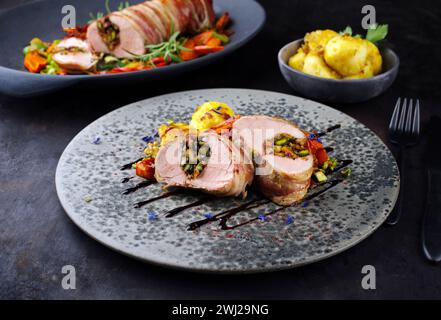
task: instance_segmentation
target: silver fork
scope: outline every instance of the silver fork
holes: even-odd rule
[[[414,104],[413,99],[403,98],[405,99],[398,98],[392,116],[389,126],[389,141],[399,147],[399,155],[398,162],[400,173],[400,191],[395,208],[389,216],[386,222],[389,225],[394,225],[399,221],[401,214],[404,189],[406,164],[405,160],[406,156],[406,149],[415,145],[418,143],[420,132],[420,103],[418,98]]]

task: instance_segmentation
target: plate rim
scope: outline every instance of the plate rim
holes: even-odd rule
[[[215,274],[251,274],[273,272],[291,269],[315,263],[329,258],[339,254],[357,245],[370,236],[382,225],[394,208],[400,191],[400,181],[401,177],[396,160],[390,149],[376,133],[361,122],[342,111],[319,102],[301,97],[282,92],[247,88],[205,88],[203,89],[185,90],[173,92],[151,97],[134,102],[128,104],[115,109],[101,116],[90,123],[78,132],[70,141],[63,151],[58,161],[55,173],[55,182],[56,192],[60,203],[63,209],[69,218],[79,229],[98,242],[111,249],[124,255],[146,263],[171,269],[198,273]],[[133,253],[125,251],[118,242],[109,237],[102,235],[106,242],[89,232],[87,224],[83,223],[83,219],[79,219],[75,220],[72,214],[67,209],[63,201],[64,197],[60,191],[61,179],[61,160],[66,155],[68,150],[77,138],[90,127],[101,119],[119,111],[121,109],[152,99],[157,99],[178,94],[202,92],[209,92],[214,90],[219,91],[247,91],[251,93],[256,92],[263,94],[274,94],[297,98],[306,101],[312,102],[323,107],[329,108],[343,114],[352,120],[361,125],[377,138],[380,143],[390,154],[393,160],[392,165],[397,170],[397,184],[390,208],[388,212],[383,208],[381,218],[376,225],[360,237],[355,241],[350,242],[338,249],[328,253],[324,253],[306,261],[301,261],[294,264],[280,265],[268,267],[247,269],[240,268],[230,269],[217,269],[201,268],[197,266],[187,266],[140,257]]]

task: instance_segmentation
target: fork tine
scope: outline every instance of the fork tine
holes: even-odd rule
[[[418,136],[419,136],[420,132],[420,104],[419,99],[417,99],[414,114],[412,128],[412,134]]]
[[[413,123],[414,119],[413,114],[413,99],[410,99],[409,101],[406,118],[405,123],[405,128],[404,132],[407,134],[411,134],[412,130]]]
[[[404,98],[403,104],[402,105],[401,112],[398,125],[398,131],[403,132],[404,130],[406,116],[407,104],[407,98]]]
[[[392,131],[396,131],[397,129],[399,117],[400,111],[401,102],[401,98],[399,97],[397,100],[393,113],[391,119],[389,126],[389,130]]]

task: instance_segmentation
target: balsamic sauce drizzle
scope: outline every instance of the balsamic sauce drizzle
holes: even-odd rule
[[[307,196],[300,201],[288,206],[283,206],[276,209],[268,213],[265,213],[265,216],[270,216],[275,214],[288,208],[296,206],[305,201],[311,200],[319,196],[344,181],[344,179],[335,179],[330,181],[320,184],[321,187],[326,186],[326,187],[314,193]],[[251,223],[258,220],[260,218],[258,217],[253,218],[232,226],[227,226],[228,219],[232,216],[224,216],[220,221],[219,225],[222,230],[232,230],[237,228]],[[250,207],[246,209],[252,209]]]
[[[187,230],[191,231],[198,229],[204,225],[210,222],[214,221],[221,220],[221,223],[226,222],[231,217],[240,212],[244,210],[249,209],[255,208],[270,202],[270,200],[266,199],[256,198],[241,205],[237,206],[217,214],[212,217],[190,223]]]
[[[240,212],[246,210],[256,208],[271,202],[269,199],[258,197],[245,203],[219,213],[211,217],[190,223],[187,230],[191,231],[196,230],[205,225],[214,221],[219,221],[219,225],[222,230],[231,230],[253,222],[260,218],[256,217],[232,226],[228,226],[228,220]],[[317,192],[307,195],[301,202],[310,200],[322,194],[344,181],[345,180],[336,178],[327,182],[319,184],[314,184],[308,191],[312,191],[320,187],[324,187]],[[206,196],[193,202],[167,211],[165,217],[170,218],[178,214],[187,209],[201,205],[211,200],[209,197]],[[183,192],[180,190],[173,190],[175,191],[166,192],[161,195],[145,200],[139,202],[134,205],[134,208],[140,208],[148,204]],[[122,193],[125,195],[132,193],[141,188],[149,186],[157,181],[146,180],[139,183],[133,187],[127,189]],[[341,160],[332,173],[334,174],[354,161],[349,160]],[[300,202],[287,206],[282,206],[268,213],[265,213],[265,216],[271,216],[287,208],[297,206]],[[321,137],[332,131],[342,127],[338,124],[327,129],[323,132],[318,133],[317,136]],[[140,158],[124,165],[119,170],[126,170],[132,168],[132,165],[144,159]],[[121,182],[126,183],[135,177],[135,176],[123,178]],[[332,147],[326,147],[325,149],[328,153],[334,150]]]
[[[317,134],[319,138],[320,137],[324,136],[328,133],[330,133],[330,132],[335,130],[341,128],[341,125],[339,124],[332,126],[325,130],[327,131],[323,132],[320,132]]]
[[[258,198],[241,205],[215,215],[213,217],[191,223],[189,225],[187,230],[191,231],[195,230],[208,223],[211,222],[220,220],[219,224],[222,230],[228,230],[233,229],[246,224],[250,223],[260,218],[257,217],[249,220],[232,227],[228,226],[227,223],[229,218],[242,211],[252,209],[261,206],[270,202],[270,200],[266,199]],[[312,199],[320,195],[344,181],[344,179],[334,179],[325,183],[317,184],[313,185],[308,191],[312,191],[316,189],[328,185],[324,189],[306,196],[301,202],[307,201]],[[332,173],[334,174],[340,170],[347,166],[353,162],[352,160],[341,160]],[[272,215],[286,208],[294,206],[300,203],[295,203],[289,206],[283,206],[269,213],[266,213],[265,216]]]
[[[126,183],[130,181],[132,179],[136,177],[132,176],[129,176],[131,177],[126,177],[121,180],[121,183]]]
[[[203,198],[183,206],[177,207],[168,211],[167,211],[165,216],[168,218],[172,217],[181,212],[189,208],[201,205],[211,200],[211,198],[207,197],[203,197]]]
[[[174,191],[166,192],[161,195],[145,200],[139,202],[134,205],[134,208],[140,208],[147,204],[148,204],[161,199],[167,198],[174,195],[178,194],[180,192],[177,190]]]
[[[120,169],[121,171],[131,169],[133,165],[134,164],[144,159],[145,158],[140,158],[136,160],[126,164],[120,167]]]
[[[134,187],[128,188],[121,194],[126,195],[132,193],[138,190],[139,189],[149,186],[152,184],[156,183],[156,181],[148,180],[146,180],[136,184]]]

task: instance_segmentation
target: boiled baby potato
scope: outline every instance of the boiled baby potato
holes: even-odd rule
[[[306,55],[302,72],[312,75],[325,78],[337,79],[341,77],[326,64],[324,60],[320,55],[316,53],[311,52]]]
[[[354,38],[347,35],[339,35],[329,40],[325,47],[324,58],[329,66],[344,77],[360,74],[365,66],[369,50],[368,41],[358,38]]]
[[[310,51],[318,53],[323,52],[327,43],[333,38],[338,35],[338,33],[332,30],[327,29],[325,30],[317,30],[306,34],[304,38],[304,47],[306,52],[310,52]]]
[[[367,60],[372,64],[373,74],[374,75],[375,75],[379,74],[382,70],[382,57],[377,46],[371,42],[366,40],[365,41],[367,42],[368,46],[368,55]]]
[[[203,131],[211,128],[217,125],[222,123],[228,119],[234,116],[234,112],[227,104],[214,101],[210,101],[212,102],[207,102],[198,107],[192,116],[192,119],[190,123],[190,127],[198,130],[199,131]]]
[[[301,48],[300,48],[297,53],[290,58],[288,62],[289,66],[300,71],[303,71],[304,63],[304,61],[306,57],[306,55],[303,49]]]
[[[360,79],[372,77],[375,75],[374,72],[374,68],[372,63],[368,61],[367,61],[361,72],[357,74],[349,76],[344,77],[344,79]]]
[[[161,146],[165,145],[166,144],[171,141],[173,141],[179,137],[180,136],[189,132],[189,125],[185,123],[184,123],[169,121],[169,123],[167,124],[163,124],[158,128],[158,132],[160,139]]]

